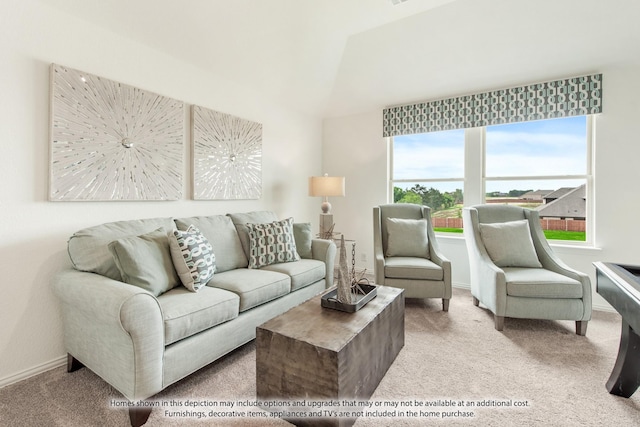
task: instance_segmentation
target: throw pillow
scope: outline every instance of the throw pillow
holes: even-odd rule
[[[216,250],[216,273],[219,273],[240,268],[246,268],[248,264],[248,258],[241,243],[238,232],[231,219],[226,215],[210,215],[208,216],[199,216],[175,219],[175,223],[178,229],[183,230],[187,230],[190,225],[196,226]]]
[[[215,270],[215,256],[212,246],[206,237],[195,226],[190,225],[186,231],[180,230],[174,230],[168,233],[170,248],[174,266],[183,285],[192,292],[196,292],[208,282],[213,277]]]
[[[293,223],[293,230],[297,251],[301,258],[306,259],[312,258],[312,241],[313,237],[310,223]]]
[[[142,235],[123,238],[110,242],[108,247],[124,282],[147,290],[157,296],[177,286],[180,282],[172,261],[166,229],[160,228],[152,232]]]
[[[422,219],[386,218],[387,238],[387,246],[386,257],[411,257],[430,258],[427,229],[427,219]]]
[[[227,214],[232,221],[237,231],[236,233],[239,238],[244,252],[248,260],[249,257],[250,245],[247,224],[260,224],[278,221],[278,217],[276,213],[271,211],[251,211],[253,212],[239,213],[231,213]]]
[[[293,231],[293,218],[289,218],[284,220],[258,224],[247,224],[250,245],[249,268],[259,268],[271,264],[295,261],[299,260],[300,256],[298,255]]]
[[[495,223],[479,224],[479,228],[481,237],[489,256],[498,267],[522,267],[541,268],[542,266],[539,261],[531,236],[528,220],[519,220],[500,223]]]

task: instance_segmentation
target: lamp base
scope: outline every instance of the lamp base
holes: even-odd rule
[[[319,236],[322,238],[332,238],[328,234],[332,233],[333,228],[334,224],[333,219],[333,214],[329,213],[321,213],[320,215]]]
[[[327,201],[329,200],[325,200],[321,205],[321,209],[324,214],[329,214],[331,210],[331,204]]]

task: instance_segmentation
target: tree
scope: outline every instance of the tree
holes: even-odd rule
[[[394,203],[411,203],[429,206],[435,211],[452,208],[457,205],[463,203],[463,193],[461,189],[457,189],[453,192],[441,192],[437,189],[432,187],[428,188],[419,184],[415,184],[414,186],[408,189],[404,190],[398,187],[394,187]]]
[[[402,200],[406,193],[406,191],[398,187],[394,187],[393,192],[394,190],[394,203],[398,203],[401,199]]]
[[[403,197],[399,200],[395,202],[398,203],[409,203],[421,205],[422,204],[422,200],[421,196],[417,194],[412,191],[405,191]]]

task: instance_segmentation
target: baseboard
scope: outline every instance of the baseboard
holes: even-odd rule
[[[17,373],[13,375],[0,379],[0,388],[16,383],[31,377],[61,366],[65,366],[67,362],[67,355],[61,357],[25,370]]]

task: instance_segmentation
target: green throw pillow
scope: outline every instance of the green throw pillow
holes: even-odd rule
[[[427,219],[422,219],[386,218],[387,236],[387,250],[385,256],[390,257],[411,257],[430,258],[427,229]]]
[[[479,229],[482,240],[489,256],[494,263],[499,267],[517,267],[540,268],[542,267],[537,255],[531,236],[528,220],[518,220],[508,222],[479,224]]]
[[[215,256],[212,246],[205,236],[195,226],[190,225],[186,231],[182,230],[174,230],[168,233],[170,245],[171,254],[175,268],[183,285],[192,292],[196,292],[205,285],[213,277],[215,270]]]
[[[108,246],[124,282],[147,290],[157,296],[177,286],[180,282],[173,264],[169,246],[166,228],[160,228],[152,232],[142,235],[123,238],[110,242]]]
[[[277,263],[296,261],[300,259],[296,246],[293,230],[293,218],[289,218],[284,220],[260,224],[247,224],[250,248],[249,264],[249,268],[258,268]]]
[[[297,251],[301,258],[306,259],[312,258],[312,241],[313,237],[310,223],[293,223],[293,230]]]

